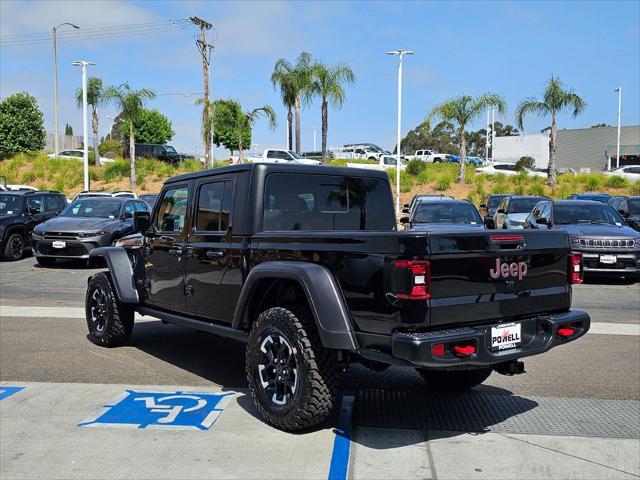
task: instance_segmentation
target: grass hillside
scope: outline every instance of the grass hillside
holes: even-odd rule
[[[608,177],[600,173],[581,174],[577,175],[566,174],[558,176],[558,184],[552,188],[546,185],[545,179],[528,177],[524,174],[509,177],[502,175],[492,176],[476,175],[473,167],[467,166],[467,179],[465,184],[457,184],[458,164],[428,164],[411,162],[406,171],[401,172],[401,198],[403,203],[408,203],[412,196],[419,193],[440,193],[458,198],[467,198],[477,205],[487,193],[509,193],[531,195],[547,195],[553,198],[565,198],[571,193],[603,192],[615,195],[640,195],[640,182],[632,183],[620,177]],[[83,169],[82,162],[75,160],[52,159],[43,154],[21,154],[0,162],[0,176],[4,176],[8,184],[27,184],[37,188],[59,190],[69,197],[83,189]],[[152,159],[137,159],[136,164],[138,187],[136,193],[158,192],[166,179],[172,176],[203,169],[203,165],[197,160],[186,161],[174,166]],[[118,160],[113,163],[100,167],[90,166],[91,189],[111,191],[129,189],[129,160]],[[391,185],[395,188],[395,170],[389,170]],[[335,160],[329,165],[343,166],[347,161]]]

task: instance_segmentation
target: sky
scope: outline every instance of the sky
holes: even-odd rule
[[[286,144],[286,111],[270,81],[275,61],[283,56],[293,62],[301,50],[328,64],[344,62],[352,67],[357,81],[347,88],[345,105],[339,110],[329,108],[328,146],[370,141],[393,151],[397,126],[397,57],[384,55],[387,50],[408,49],[416,52],[404,60],[402,127],[403,136],[421,122],[434,105],[454,96],[496,92],[505,98],[509,111],[495,119],[514,124],[513,112],[520,101],[528,97],[540,97],[550,75],[557,76],[585,100],[588,108],[576,119],[567,114],[558,117],[559,128],[586,128],[599,123],[617,125],[617,86],[622,86],[622,125],[640,124],[640,1],[498,2],[463,1],[383,2],[316,2],[102,1],[0,1],[0,98],[22,90],[36,97],[43,112],[47,131],[53,131],[53,97],[51,27],[69,21],[85,29],[167,22],[197,15],[215,25],[210,37],[215,46],[212,58],[211,98],[234,98],[247,110],[268,104],[276,110],[279,126],[271,131],[264,120],[258,120],[253,131],[254,148],[280,147]],[[203,152],[200,137],[201,109],[193,104],[203,90],[201,62],[194,43],[195,27],[181,23],[149,35],[106,37],[81,41],[63,40],[70,27],[60,27],[58,48],[59,116],[60,130],[69,122],[77,135],[82,133],[82,115],[76,106],[74,93],[81,85],[80,69],[71,65],[78,59],[97,63],[89,68],[89,76],[99,76],[107,86],[129,82],[133,88],[150,88],[159,95],[147,106],[156,108],[171,120],[176,134],[170,143],[183,152]],[[317,148],[320,149],[321,104],[317,99],[302,111],[302,150],[313,150],[313,129],[317,129]],[[534,134],[549,124],[547,118],[526,117],[525,132]],[[110,106],[100,108],[100,135],[107,135],[109,116],[119,113]],[[484,117],[471,124],[472,129],[484,128]]]

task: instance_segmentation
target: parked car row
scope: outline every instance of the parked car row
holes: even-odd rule
[[[126,191],[112,192],[81,192],[69,203],[62,193],[55,191],[24,190],[0,191],[0,259],[14,261],[22,258],[27,248],[31,249],[38,262],[43,265],[52,265],[57,258],[87,259],[90,250],[99,246],[112,245],[120,238],[131,233],[133,213],[137,211],[151,211],[157,199],[158,194],[147,194],[138,199],[134,193]]]

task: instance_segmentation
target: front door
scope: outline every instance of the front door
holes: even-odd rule
[[[233,199],[234,183],[233,179],[221,177],[213,179],[209,178],[204,182],[196,185],[196,192],[194,205],[193,224],[189,237],[185,288],[187,305],[192,314],[209,319],[222,320],[215,307],[217,303],[222,281],[231,261],[230,249],[231,245],[231,215]]]
[[[174,311],[187,312],[185,297],[184,281],[187,228],[189,228],[187,215],[189,196],[189,184],[169,186],[164,192],[163,192],[152,223],[157,236],[149,238],[147,255],[145,259],[145,270],[147,298],[145,302],[155,306],[169,308]]]

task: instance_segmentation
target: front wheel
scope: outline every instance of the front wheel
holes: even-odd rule
[[[14,261],[20,260],[24,254],[25,242],[22,234],[18,233],[13,233],[8,237],[3,254],[3,257],[5,260]]]
[[[464,370],[436,370],[418,369],[418,372],[427,383],[439,390],[452,391],[465,391],[482,383],[492,374],[492,370],[489,366],[488,368],[483,368]]]
[[[89,340],[99,346],[108,347],[120,346],[126,343],[132,333],[134,317],[134,312],[131,307],[118,301],[108,273],[100,272],[93,276],[88,285],[85,303],[86,320],[89,332]]]
[[[246,350],[246,370],[250,393],[259,412],[267,422],[285,431],[301,430],[318,425],[330,415],[336,402],[336,371],[337,357],[333,351],[325,349],[321,344],[312,318],[308,311],[289,308],[273,307],[261,313],[252,327]]]

